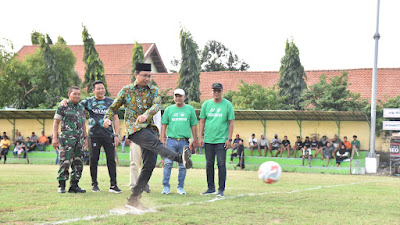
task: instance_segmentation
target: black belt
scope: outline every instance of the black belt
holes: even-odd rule
[[[185,141],[189,142],[189,138],[173,138],[169,137],[167,138],[172,139],[178,141]]]

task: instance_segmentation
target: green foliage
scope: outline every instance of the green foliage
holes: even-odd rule
[[[52,40],[48,34],[46,34],[46,40],[47,44],[52,45],[53,44]]]
[[[65,40],[60,36],[59,35],[57,42],[57,43],[62,44],[67,44]]]
[[[67,98],[68,87],[72,85],[79,85],[80,83],[74,68],[76,60],[72,52],[69,47],[61,43],[57,43],[51,47],[45,40],[43,35],[39,35],[40,48],[33,54],[26,56],[24,62],[15,57],[9,59],[1,71],[0,78],[0,87],[1,85],[0,95],[3,96],[0,100],[0,107],[8,106],[20,109],[31,108],[52,108],[59,102],[61,98]]]
[[[141,45],[137,42],[136,41],[133,48],[132,63],[132,69],[131,76],[131,80],[133,83],[136,79],[134,75],[136,70],[136,63],[143,63],[144,61],[144,57],[143,46]]]
[[[386,101],[381,100],[377,100],[376,109],[376,122],[375,126],[376,126],[375,130],[378,137],[383,133],[386,136],[390,135],[392,131],[384,130],[383,129],[383,121],[389,120],[393,120],[395,121],[400,119],[394,118],[383,118],[383,109],[386,108],[400,108],[400,95],[399,95],[392,98],[387,98]],[[371,110],[371,103],[369,103],[365,105],[365,107],[361,110],[364,111],[370,120]]]
[[[305,101],[301,104],[303,108],[309,108],[309,110],[322,111],[361,111],[367,103],[366,99],[361,99],[359,93],[351,93],[347,86],[351,84],[348,83],[348,79],[347,72],[344,71],[340,76],[335,76],[329,79],[328,83],[327,80],[326,75],[322,74],[319,79],[320,79],[319,83],[310,86],[308,90],[304,90],[302,97]]]
[[[285,97],[281,97],[278,95],[278,91],[274,90],[275,86],[271,88],[266,88],[258,84],[247,84],[241,80],[241,84],[238,87],[239,91],[230,91],[224,94],[224,98],[232,102],[234,109],[253,110],[269,110],[286,109],[290,109],[292,106],[285,104]]]
[[[11,51],[14,49],[12,42],[4,38],[1,38],[0,41],[0,76],[6,64],[14,55],[15,54]]]
[[[287,39],[285,50],[285,56],[281,60],[281,66],[279,71],[280,77],[278,82],[279,88],[279,96],[286,96],[289,104],[293,105],[296,110],[302,109],[301,104],[301,99],[300,97],[303,90],[307,89],[307,86],[305,82],[306,76],[304,68],[301,64],[299,55],[299,51],[297,47],[293,42],[293,39],[290,43]]]
[[[99,80],[103,81],[106,89],[106,95],[109,96],[110,94],[107,89],[107,85],[104,73],[104,67],[103,63],[99,57],[97,50],[95,48],[95,43],[93,39],[85,26],[83,26],[82,39],[83,39],[84,47],[84,53],[83,60],[85,63],[85,71],[83,87],[87,87],[88,94],[91,90],[91,85],[94,81]]]
[[[39,45],[39,37],[41,37],[44,35],[38,32],[34,31],[31,33],[31,41],[32,45]]]
[[[201,109],[201,107],[206,100],[207,102],[207,99],[204,99],[199,102],[194,101],[190,101],[187,103],[193,107],[195,108],[193,109]]]
[[[213,40],[207,42],[201,54],[201,71],[205,72],[216,71],[245,71],[249,69],[249,65],[245,62],[239,59],[240,58],[221,43]]]
[[[187,101],[195,101],[200,102],[200,90],[199,86],[200,82],[200,63],[198,55],[198,45],[194,41],[190,32],[186,31],[182,28],[180,32],[180,42],[182,59],[181,62],[179,82],[179,87],[186,91]]]

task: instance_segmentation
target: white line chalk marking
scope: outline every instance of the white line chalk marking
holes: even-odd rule
[[[185,206],[195,204],[212,203],[218,201],[231,199],[249,196],[256,196],[272,194],[289,194],[301,192],[332,188],[345,186],[349,186],[354,185],[367,183],[376,182],[377,181],[366,181],[364,182],[357,182],[345,184],[332,185],[324,186],[320,186],[309,188],[294,190],[286,192],[279,191],[256,193],[241,194],[232,196],[228,196],[223,198],[219,197],[210,200],[195,202],[189,202],[177,204],[171,204],[156,206],[151,209],[147,210],[137,210],[122,208],[111,209],[109,213],[102,215],[87,216],[80,218],[76,218],[60,221],[45,223],[43,224],[62,224],[80,221],[82,220],[86,220],[88,221],[96,219],[103,218],[110,216],[118,216],[130,214],[133,215],[141,215],[147,213],[153,212],[157,212],[156,209],[177,206]]]

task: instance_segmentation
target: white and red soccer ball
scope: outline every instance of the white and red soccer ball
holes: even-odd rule
[[[270,184],[277,182],[280,178],[282,174],[282,170],[279,164],[273,161],[267,161],[260,165],[259,169],[258,170],[258,177],[264,182]]]

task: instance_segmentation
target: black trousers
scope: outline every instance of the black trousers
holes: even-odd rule
[[[156,165],[157,159],[157,154],[159,154],[163,157],[167,158],[173,161],[177,161],[178,163],[182,163],[182,157],[177,153],[164,146],[159,140],[155,130],[154,130],[149,127],[143,129],[128,136],[129,139],[141,147],[142,151],[143,165],[141,172],[135,185],[132,191],[134,195],[140,195],[148,183],[149,180]]]
[[[97,178],[98,163],[100,154],[100,150],[102,146],[104,148],[107,160],[108,173],[109,173],[111,187],[117,185],[116,176],[116,167],[115,154],[114,139],[111,137],[89,137],[89,154],[90,166],[90,170],[92,181],[92,185],[98,185]]]

